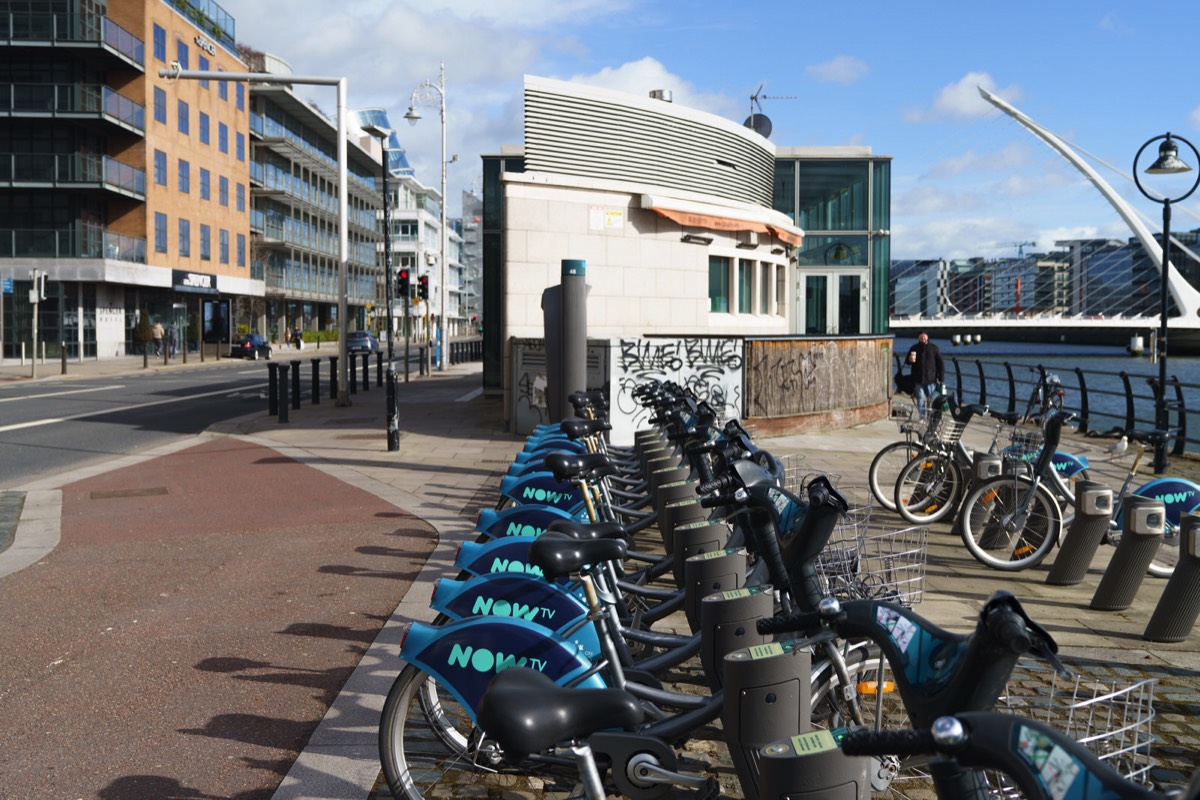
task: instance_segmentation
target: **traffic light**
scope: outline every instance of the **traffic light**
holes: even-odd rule
[[[429,299],[429,279],[427,275],[421,275],[418,280],[418,297],[424,300]]]
[[[399,270],[397,274],[398,284],[398,296],[406,298],[410,296],[410,274],[408,268],[404,268]]]

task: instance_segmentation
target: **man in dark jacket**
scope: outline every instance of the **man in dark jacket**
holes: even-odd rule
[[[945,367],[943,357],[937,345],[931,343],[927,332],[921,331],[918,336],[918,341],[908,350],[906,362],[910,367],[913,380],[913,388],[919,413],[923,418],[927,412],[927,402],[937,393],[937,387],[944,383]]]

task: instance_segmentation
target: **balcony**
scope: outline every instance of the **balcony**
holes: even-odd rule
[[[24,83],[0,85],[0,116],[35,118],[41,117],[96,116],[138,134],[144,134],[144,106],[122,95],[110,87],[99,84],[75,84]]]
[[[113,191],[141,200],[145,200],[146,188],[145,171],[123,163],[109,156],[77,154],[24,153],[18,154],[0,154],[0,185],[12,188],[84,188],[88,185]]]
[[[0,258],[54,258],[59,259],[80,258],[97,259],[101,258],[146,264],[146,240],[105,230],[102,226],[86,223],[77,223],[65,228],[25,229],[0,228]]]
[[[21,43],[49,43],[53,45],[97,45],[139,68],[144,67],[144,42],[105,16],[95,14],[49,13],[15,11],[0,15],[0,41],[10,45]]]

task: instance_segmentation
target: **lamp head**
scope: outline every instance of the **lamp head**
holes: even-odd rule
[[[415,106],[410,105],[404,117],[409,123],[411,125],[415,126],[416,124],[422,117],[416,109]]]
[[[1191,167],[1178,158],[1178,146],[1169,133],[1159,147],[1159,157],[1152,165],[1145,170],[1145,174],[1177,174],[1191,171]]]

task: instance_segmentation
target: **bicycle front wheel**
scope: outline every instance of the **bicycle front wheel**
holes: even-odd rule
[[[963,541],[969,552],[984,565],[1004,571],[1018,571],[1041,563],[1058,540],[1062,529],[1062,515],[1058,503],[1044,485],[1038,484],[1035,491],[1032,481],[1024,476],[1001,475],[981,482],[966,498],[960,518]]]
[[[568,798],[577,793],[579,785],[577,772],[573,761],[533,755],[514,767],[501,763],[495,748],[482,735],[465,709],[427,673],[412,665],[406,665],[394,683],[385,701],[379,729],[380,758],[385,778],[393,797],[414,800],[437,797],[469,797],[535,796],[542,798]]]
[[[939,453],[922,453],[908,463],[901,471],[897,479],[894,492],[897,513],[912,525],[924,525],[938,522],[952,513],[956,509],[963,491],[963,478],[961,470],[950,455]]]
[[[911,727],[908,713],[898,691],[887,660],[881,660],[877,645],[855,645],[844,654],[851,692],[844,692],[839,678],[830,661],[824,661],[815,665],[811,678],[811,720],[814,728],[830,729],[856,726],[847,705],[848,694],[856,699],[864,724],[874,730],[895,730]],[[929,789],[928,756],[903,758],[887,757],[873,759],[869,774],[873,794],[878,796],[884,793],[895,798],[909,797],[916,790]]]
[[[915,442],[897,441],[887,445],[876,454],[869,467],[868,476],[869,489],[875,501],[889,511],[896,511],[894,490],[900,471],[914,458],[922,452],[922,446]]]

